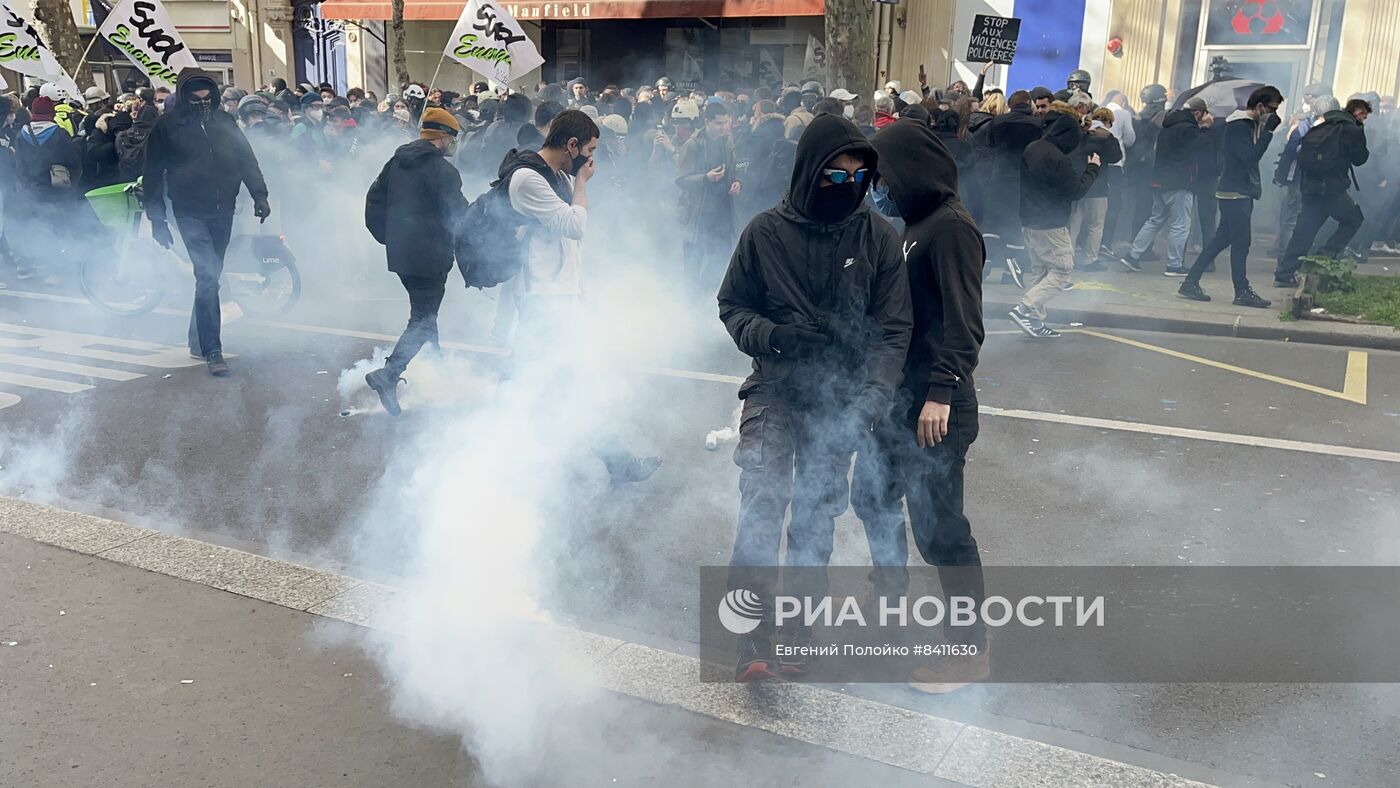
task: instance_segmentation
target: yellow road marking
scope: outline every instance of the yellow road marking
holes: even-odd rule
[[[1337,391],[1273,375],[1131,339],[1088,329],[1079,328],[1066,331],[1084,334],[1192,362],[1334,398],[1363,405],[1367,404],[1367,383],[1368,353],[1363,351],[1349,351],[1347,367],[1343,390]]]

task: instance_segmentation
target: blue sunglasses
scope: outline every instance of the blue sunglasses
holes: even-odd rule
[[[832,183],[839,185],[844,183],[853,178],[857,184],[864,183],[869,174],[869,168],[860,168],[853,175],[847,171],[840,169],[824,169],[822,172],[823,176]]]

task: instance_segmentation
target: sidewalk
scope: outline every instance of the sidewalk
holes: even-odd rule
[[[384,678],[362,647],[366,625],[392,633],[392,588],[255,554],[0,496],[0,668],[0,771],[5,785],[146,788],[153,785],[314,788],[321,786],[489,786],[461,736],[428,731],[392,716]],[[512,786],[595,785],[782,785],[981,786],[1066,784],[1203,788],[1210,784],[1258,784],[1210,768],[1064,731],[1054,735],[1081,743],[1072,749],[848,694],[838,688],[796,684],[756,687],[701,683],[698,659],[642,643],[541,622],[554,648],[595,676],[601,689],[543,726],[531,777],[497,781]]]
[[[1272,259],[1260,256],[1251,257],[1249,267],[1251,282],[1260,295],[1274,302],[1267,310],[1233,306],[1228,259],[1223,254],[1215,272],[1204,275],[1201,285],[1213,300],[1207,303],[1191,301],[1177,295],[1182,279],[1163,276],[1163,262],[1146,262],[1142,272],[1128,272],[1120,264],[1104,272],[1074,272],[1074,288],[1054,298],[1047,307],[1049,322],[1055,327],[1077,322],[1095,327],[1118,328],[1295,341],[1344,346],[1400,350],[1400,332],[1388,326],[1357,325],[1326,321],[1286,321],[1279,319],[1293,291],[1272,286]],[[1019,301],[1022,291],[1011,284],[1001,284],[1003,269],[993,268],[984,286],[984,310],[987,317],[1000,319]],[[1400,276],[1400,258],[1378,258],[1357,267],[1360,274]]]
[[[388,694],[376,665],[357,647],[358,627],[0,532],[0,590],[7,603],[0,629],[0,783],[17,786],[200,786],[312,788],[318,786],[489,786],[457,737],[416,729],[390,716]],[[685,711],[609,695],[607,712],[589,716],[616,721],[605,736],[627,744],[615,752],[572,753],[558,743],[539,742],[550,768],[537,785],[666,784],[669,775],[685,774],[685,785],[733,785],[755,774],[781,775],[797,784],[952,785],[904,770]],[[633,750],[644,742],[664,744],[664,754]]]

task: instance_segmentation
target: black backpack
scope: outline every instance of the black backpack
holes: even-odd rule
[[[458,266],[467,287],[490,288],[514,278],[524,266],[528,253],[528,236],[534,221],[516,212],[511,205],[509,191],[510,178],[520,169],[530,169],[540,173],[563,200],[568,203],[571,198],[550,167],[537,153],[512,150],[505,157],[511,162],[500,179],[492,183],[489,190],[470,205],[462,222],[455,251]]]
[[[1343,157],[1343,131],[1342,124],[1334,122],[1325,122],[1310,129],[1301,141],[1297,158],[1300,172],[1306,177],[1321,180],[1337,173],[1348,164]]]

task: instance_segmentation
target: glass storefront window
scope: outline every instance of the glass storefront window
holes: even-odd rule
[[[1208,9],[1204,42],[1206,46],[1304,46],[1308,45],[1315,0],[1210,0]]]

